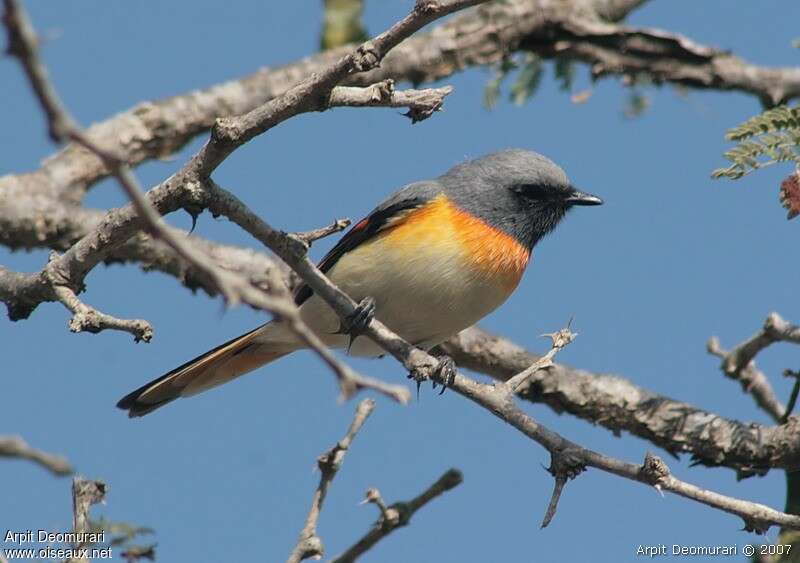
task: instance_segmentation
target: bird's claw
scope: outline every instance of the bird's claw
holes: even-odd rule
[[[419,392],[422,382],[429,379],[431,380],[433,389],[436,389],[437,385],[436,379],[440,380],[442,388],[438,395],[441,395],[453,384],[457,370],[454,360],[450,357],[446,355],[438,356],[438,362],[426,374],[426,369],[418,369],[412,370],[407,377],[414,380],[417,386],[417,398],[419,398]]]
[[[339,334],[345,334],[349,335],[348,354],[355,339],[363,334],[374,317],[376,309],[375,300],[370,297],[366,297],[359,302],[354,312],[341,324]]]
[[[451,386],[455,380],[456,371],[456,366],[454,360],[449,356],[443,355],[439,357],[439,362],[436,368],[436,372],[441,380],[442,389],[439,393],[440,396],[445,392],[447,388]],[[433,388],[436,389],[436,381],[433,381]]]

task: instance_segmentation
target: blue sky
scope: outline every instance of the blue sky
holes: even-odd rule
[[[737,182],[710,180],[710,171],[723,163],[724,130],[760,110],[756,99],[735,93],[676,92],[670,87],[649,91],[653,107],[635,121],[621,116],[626,94],[615,79],[598,82],[586,104],[576,105],[555,85],[550,67],[539,92],[524,108],[503,101],[491,112],[480,105],[490,71],[476,68],[445,81],[455,87],[443,113],[413,127],[393,109],[338,110],[293,118],[234,153],[215,176],[273,225],[289,230],[313,229],[343,215],[357,220],[393,190],[409,182],[438,175],[461,160],[510,146],[534,149],[561,163],[575,184],[606,199],[604,207],[578,209],[535,250],[533,263],[515,295],[482,325],[539,351],[547,346],[537,335],[560,328],[572,315],[579,338],[558,357],[562,362],[599,372],[616,372],[644,387],[733,418],[769,422],[705,352],[707,337],[717,334],[727,348],[753,333],[771,310],[800,321],[796,290],[800,269],[789,248],[800,224],[787,222],[776,191],[788,168],[767,169]],[[264,321],[265,316],[243,307],[224,312],[220,300],[191,294],[170,277],[117,266],[92,271],[84,300],[113,315],[150,319],[156,330],[153,343],[135,345],[127,333],[73,334],[67,330],[68,313],[59,305],[45,304],[24,322],[0,321],[4,382],[0,432],[22,434],[32,445],[68,456],[82,474],[109,482],[108,503],[94,513],[155,528],[159,561],[283,560],[294,544],[319,476],[313,470],[316,457],[343,435],[357,403],[337,404],[334,378],[312,354],[298,353],[225,387],[132,422],[113,406],[121,395],[187,359]],[[366,561],[634,560],[638,544],[740,544],[754,540],[735,517],[593,470],[568,485],[551,527],[538,529],[552,486],[545,451],[452,392],[438,398],[429,390],[405,408],[378,397],[375,412],[356,440],[331,490],[318,528],[330,557],[343,550],[371,527],[377,511],[357,505],[368,487],[378,487],[388,502],[412,498],[452,466],[464,471],[464,484],[418,513],[411,524],[372,550]],[[317,48],[321,14],[319,2],[269,3],[243,0],[223,9],[210,1],[58,3],[27,1],[34,23],[49,38],[43,52],[58,90],[81,123],[97,122],[142,100],[173,95],[307,56]],[[783,3],[703,1],[651,2],[628,21],[681,32],[764,65],[797,65],[800,53],[791,47],[800,8]],[[71,525],[69,483],[24,462],[0,462],[0,529],[67,529]],[[14,60],[0,59],[3,90],[0,174],[30,170],[51,152],[40,114]],[[688,467],[687,460],[667,460],[677,477],[718,491],[782,508],[785,476],[779,472],[737,483],[732,470]],[[525,411],[568,438],[610,455],[638,462],[654,445],[525,403]],[[797,366],[797,354],[784,344],[758,357],[782,399],[790,392],[779,372]],[[375,34],[403,15],[414,2],[367,2],[366,25]],[[195,232],[227,243],[258,246],[236,227],[203,214]],[[143,185],[153,185],[180,166],[202,141],[197,140],[170,161],[146,163],[137,170]],[[396,382],[405,380],[401,365],[386,359],[352,362],[362,372]],[[0,248],[0,263],[23,272],[41,268],[47,252],[12,253]],[[105,208],[125,202],[113,181],[94,187],[86,205]],[[189,228],[188,215],[169,216],[172,225]],[[311,250],[317,258],[335,241],[326,239]],[[589,86],[582,68],[576,91]]]

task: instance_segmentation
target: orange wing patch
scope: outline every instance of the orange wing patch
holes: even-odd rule
[[[431,245],[438,247],[451,247],[465,256],[467,262],[482,274],[495,279],[506,290],[511,292],[518,284],[530,258],[530,252],[513,237],[454,205],[444,194],[438,196],[425,205],[395,218],[383,230],[379,236],[391,244],[407,244],[407,241],[416,241],[420,244]]]

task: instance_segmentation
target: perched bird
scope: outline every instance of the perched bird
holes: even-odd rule
[[[560,167],[540,154],[524,150],[505,150],[457,165],[437,179],[412,183],[399,190],[352,227],[318,265],[335,284],[356,301],[372,298],[375,317],[412,344],[429,349],[480,320],[504,302],[517,287],[536,243],[555,228],[570,207],[602,204],[601,198],[576,190]],[[178,398],[191,396],[229,381],[303,347],[292,331],[278,320],[267,323],[196,358],[128,394],[116,404],[132,417],[142,416]],[[357,336],[351,343],[348,334],[342,334],[340,320],[329,306],[304,284],[294,295],[303,320],[331,347],[348,348],[351,355],[378,356],[384,352],[366,336]]]

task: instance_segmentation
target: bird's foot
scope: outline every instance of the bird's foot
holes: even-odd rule
[[[355,311],[342,323],[338,332],[349,336],[348,351],[349,352],[354,340],[365,332],[367,327],[374,317],[376,308],[375,300],[370,297],[364,297],[356,307]]]
[[[443,394],[447,388],[451,386],[454,381],[457,372],[455,363],[453,359],[446,355],[438,355],[436,366],[423,366],[410,372],[408,378],[414,380],[417,386],[417,395],[418,399],[421,383],[427,380],[432,380],[432,388],[436,389],[438,380],[442,387],[439,395]]]

